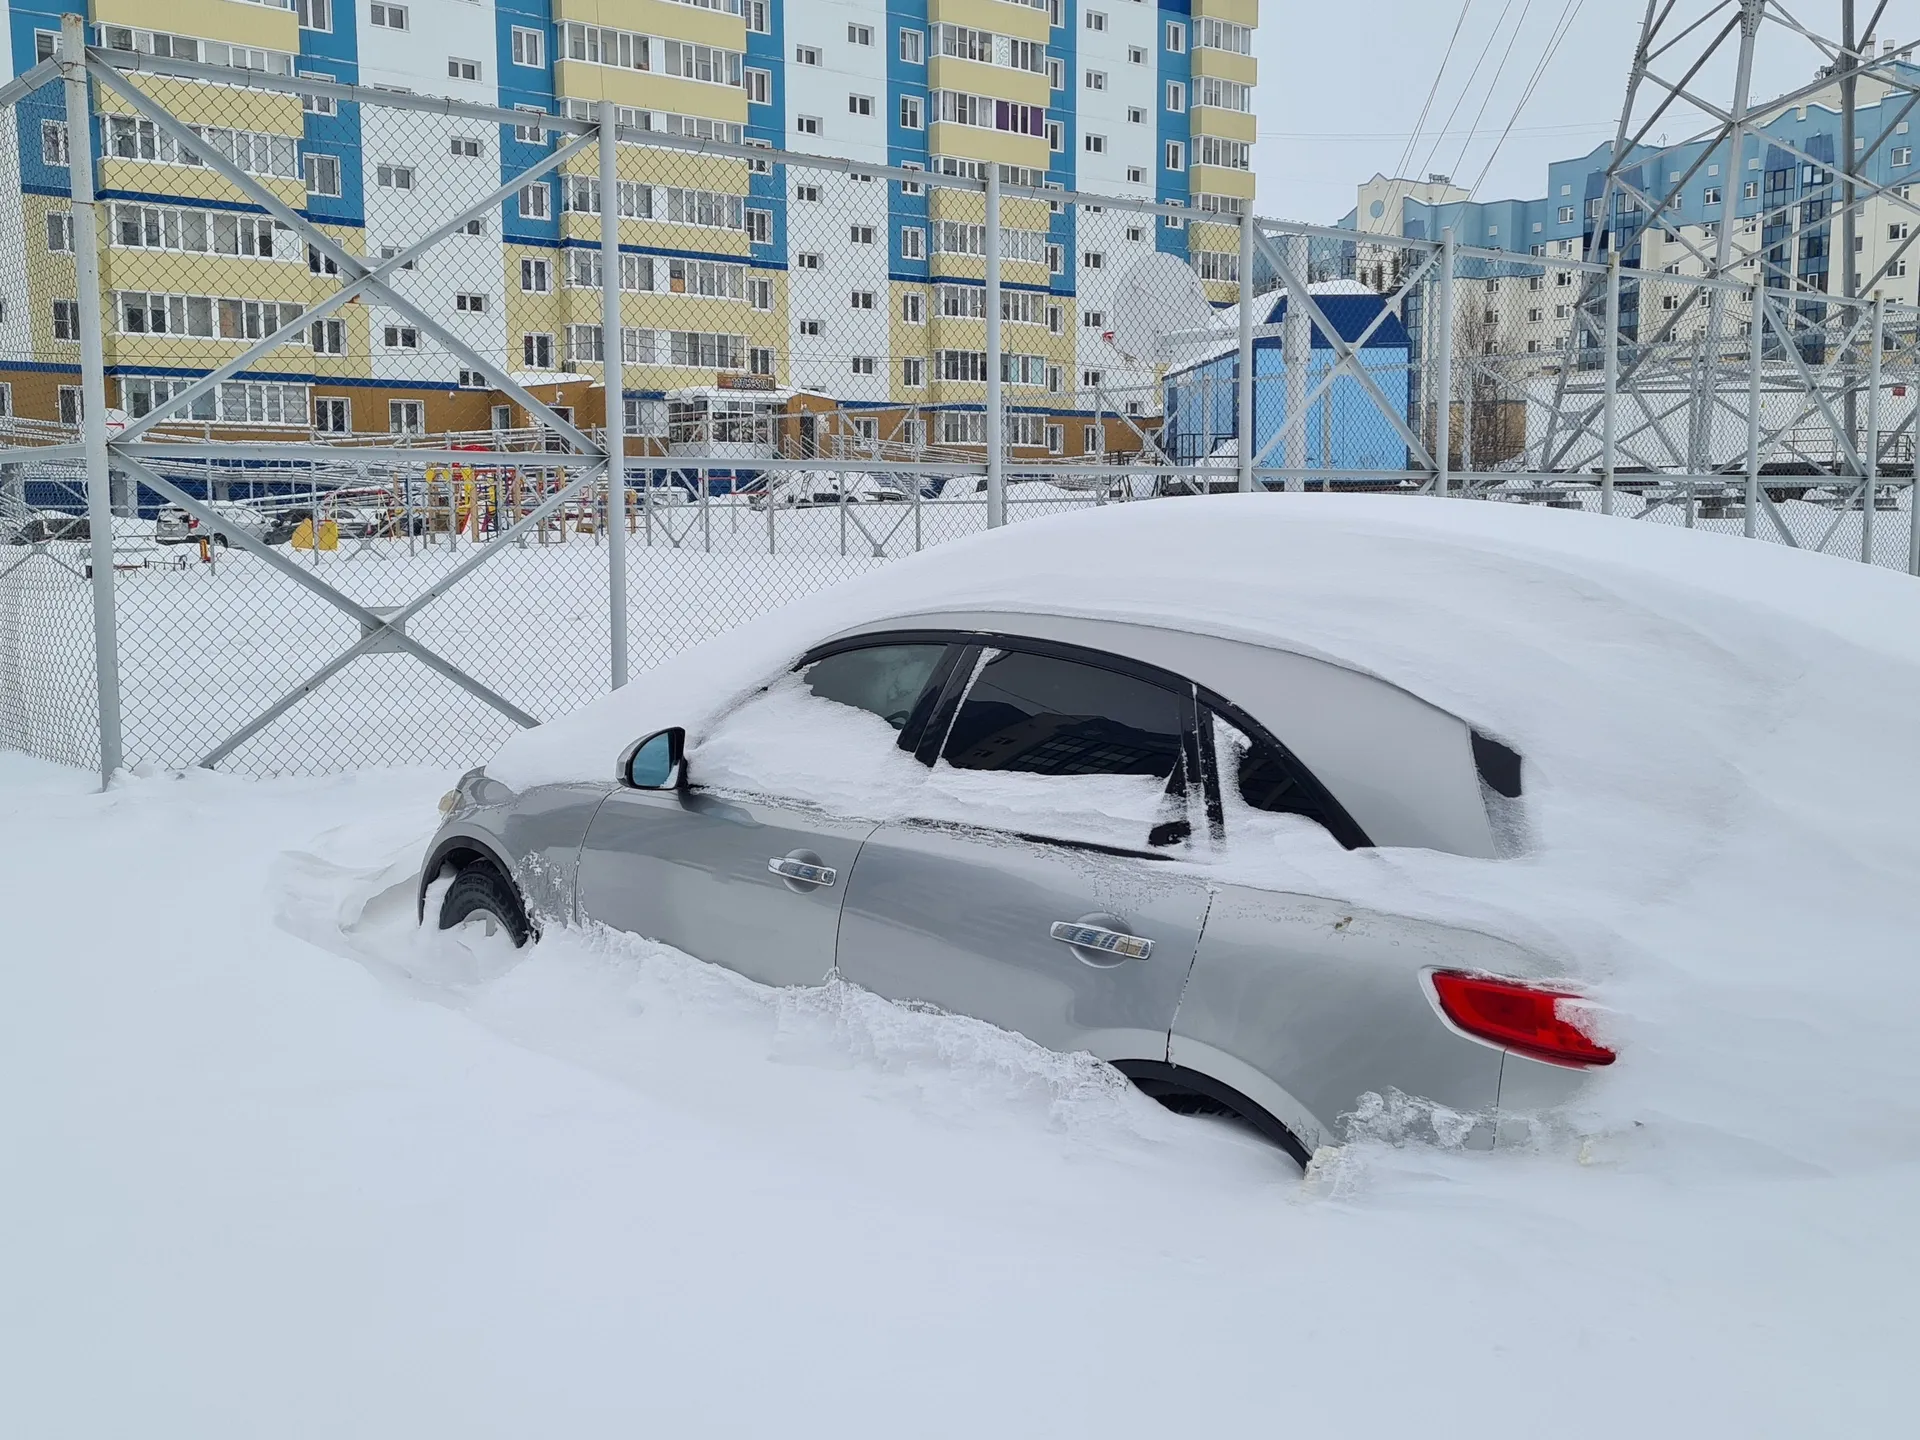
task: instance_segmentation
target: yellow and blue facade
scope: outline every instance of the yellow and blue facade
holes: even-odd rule
[[[1154,379],[1114,351],[1103,319],[1121,305],[1130,247],[1189,256],[1215,303],[1237,298],[1235,219],[1251,203],[1255,0],[413,0],[169,0],[92,0],[93,43],[586,119],[611,100],[636,127],[977,179],[995,166],[1006,183],[1134,197],[1182,206],[1192,218],[1087,214],[1038,198],[1003,201],[1002,375],[1017,443],[1072,454],[1107,442],[1070,418],[1093,413],[1092,390],[1149,395]],[[602,196],[591,148],[394,277],[396,288],[482,354],[503,358],[521,382],[597,423],[604,347],[621,346],[630,427],[660,435],[668,395],[705,386],[811,392],[845,409],[926,415],[931,443],[978,444],[985,388],[984,197],[873,176],[635,146],[621,147],[618,196]],[[336,287],[324,261],[104,92],[91,141],[108,226],[102,251],[110,402],[136,415]],[[486,126],[417,110],[306,100],[251,88],[146,78],[155,96],[355,254],[388,255],[549,154],[560,136],[538,124]],[[394,307],[355,303],[202,400],[191,417],[210,424],[352,432],[479,430],[523,421],[503,396]],[[71,251],[61,245],[69,150],[59,86],[44,87],[17,109],[18,237],[27,258],[0,321],[0,365],[15,414],[72,419],[78,392]],[[5,29],[12,74],[45,57],[60,26],[59,0],[10,0]],[[619,207],[620,276],[603,276],[599,249],[604,205]],[[621,287],[622,336],[601,336],[601,283]]]

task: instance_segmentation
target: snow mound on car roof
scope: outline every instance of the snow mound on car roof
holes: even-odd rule
[[[1229,862],[1235,877],[1484,930],[1536,950],[1593,989],[1622,1060],[1597,1078],[1588,1125],[1644,1132],[1768,1167],[1920,1153],[1920,585],[1900,574],[1733,537],[1529,507],[1410,498],[1255,495],[1126,504],[1019,525],[941,547],[840,585],[687,651],[581,711],[510,739],[488,770],[510,786],[611,777],[620,749],[649,730],[680,723],[696,741],[714,718],[821,639],[855,624],[943,608],[1101,616],[1277,645],[1376,673],[1511,745],[1526,757],[1526,854],[1494,862],[1410,850],[1347,851],[1304,831]]]

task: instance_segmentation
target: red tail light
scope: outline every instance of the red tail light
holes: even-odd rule
[[[1567,992],[1537,988],[1512,981],[1452,971],[1436,971],[1430,976],[1441,1010],[1462,1031],[1536,1059],[1566,1066],[1605,1066],[1617,1057],[1561,1015],[1561,1002],[1580,998]]]

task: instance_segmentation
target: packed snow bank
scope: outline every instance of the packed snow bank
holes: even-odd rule
[[[522,953],[413,930],[404,892],[446,774],[386,774],[254,784],[208,775],[144,780],[95,796],[86,777],[0,758],[0,865],[12,886],[0,1005],[0,1227],[0,1435],[173,1437],[896,1436],[1537,1435],[1545,1415],[1565,1435],[1890,1435],[1908,1426],[1917,1166],[1829,1177],[1701,1173],[1675,1184],[1677,1152],[1469,1155],[1395,1146],[1391,1112],[1305,1183],[1273,1152],[1207,1122],[1168,1118],[1094,1068],[972,1023],[893,1006],[848,989],[776,993],[628,937],[559,934]]]
[[[953,543],[844,584],[687,652],[580,712],[510,740],[488,770],[511,786],[610,773],[621,747],[654,728],[681,723],[699,744],[720,716],[822,638],[856,623],[943,607],[1119,616],[1186,631],[1258,639],[1370,671],[1515,746],[1526,758],[1526,854],[1484,862],[1414,850],[1345,852],[1298,826],[1232,858],[1223,875],[1487,931],[1533,949],[1592,990],[1622,1060],[1596,1079],[1581,1127],[1630,1148],[1667,1147],[1714,1165],[1851,1167],[1920,1159],[1920,968],[1910,963],[1920,914],[1920,589],[1909,577],[1768,544],[1539,508],[1391,497],[1249,496],[1111,507]]]

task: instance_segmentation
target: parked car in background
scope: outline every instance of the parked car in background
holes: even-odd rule
[[[218,527],[207,527],[201,519],[179,506],[171,505],[162,508],[155,521],[154,539],[157,544],[172,545],[196,543],[204,538],[224,548],[231,544],[230,534],[246,534],[270,544],[283,543],[292,533],[292,525],[284,525],[286,536],[271,539],[283,526],[284,516],[271,515],[262,509],[234,502],[214,501],[208,506],[219,519]]]
[[[5,544],[24,545],[62,541],[88,541],[91,533],[87,516],[42,509],[8,521],[5,531]]]

